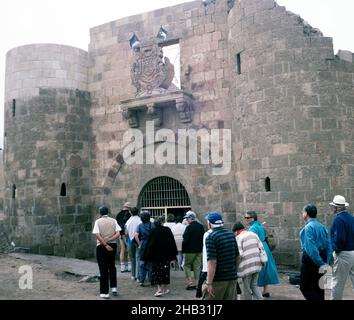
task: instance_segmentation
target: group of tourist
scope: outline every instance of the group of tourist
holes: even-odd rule
[[[325,287],[323,279],[324,274],[332,267],[333,273],[331,286],[331,300],[342,300],[344,289],[348,276],[350,276],[354,289],[354,216],[346,210],[349,205],[343,196],[336,195],[330,205],[332,213],[335,215],[330,232],[330,236],[325,226],[318,222],[317,217],[317,207],[311,204],[304,207],[303,212],[303,218],[305,222],[305,226],[300,232],[300,241],[303,252],[301,264],[300,285],[300,289],[306,300],[325,300]]]
[[[230,231],[224,228],[224,219],[219,212],[211,212],[205,217],[208,228],[206,232],[194,211],[189,211],[183,216],[168,215],[166,223],[163,217],[152,218],[149,211],[140,212],[127,201],[115,219],[108,217],[108,207],[99,208],[101,216],[95,223],[93,231],[97,240],[96,254],[100,272],[100,297],[109,299],[109,287],[113,295],[117,295],[117,281],[115,263],[115,257],[117,249],[116,239],[120,239],[120,260],[121,272],[131,272],[131,279],[136,281],[140,286],[156,286],[155,296],[159,297],[169,293],[171,261],[175,261],[175,267],[185,272],[187,290],[196,290],[196,297],[208,300],[228,300],[239,299],[241,291],[238,280],[243,284],[243,300],[262,299],[270,297],[269,285],[279,284],[278,274],[275,262],[267,242],[267,232],[259,221],[255,211],[247,211],[244,217],[245,224],[238,220]],[[300,289],[304,297],[309,300],[325,300],[324,289],[320,280],[333,264],[333,278],[332,299],[342,299],[345,282],[350,274],[354,287],[354,217],[347,210],[348,204],[343,196],[335,196],[330,205],[335,216],[330,235],[322,224],[317,221],[317,208],[311,204],[305,206],[302,213],[305,224],[299,235],[303,252],[300,279]],[[130,258],[125,258],[128,251]]]

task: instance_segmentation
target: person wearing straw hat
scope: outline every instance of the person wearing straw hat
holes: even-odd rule
[[[331,300],[341,300],[343,296],[343,293],[346,281],[349,274],[354,287],[354,218],[352,214],[347,211],[347,207],[349,207],[349,203],[347,203],[344,197],[340,195],[335,195],[330,205],[332,213],[335,215],[331,229],[331,241],[334,252],[334,255],[332,291]]]
[[[128,251],[127,237],[125,235],[125,225],[131,216],[131,213],[132,205],[130,202],[126,202],[123,206],[121,211],[117,214],[116,219],[118,224],[121,228],[120,237],[120,252],[119,256],[120,264],[120,271],[123,272],[131,272],[131,262],[127,253]],[[126,264],[126,260],[127,262],[127,267]]]

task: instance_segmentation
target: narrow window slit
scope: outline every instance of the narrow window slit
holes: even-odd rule
[[[271,179],[268,177],[266,177],[265,180],[265,191],[267,192],[271,192]]]
[[[66,184],[64,183],[62,183],[60,192],[60,196],[65,197],[66,195]]]

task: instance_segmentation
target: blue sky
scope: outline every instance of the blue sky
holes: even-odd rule
[[[5,76],[5,56],[7,51],[14,47],[32,43],[55,43],[75,46],[86,50],[89,42],[89,28],[127,16],[189,1],[176,0],[78,0],[5,0],[0,2],[0,28],[1,32],[0,55],[0,147],[2,147],[3,135],[4,80]],[[300,15],[313,26],[321,30],[326,35],[334,38],[335,53],[340,49],[354,51],[354,38],[352,34],[354,27],[354,20],[352,16],[354,9],[354,0],[277,0],[278,4],[286,6],[288,10]]]

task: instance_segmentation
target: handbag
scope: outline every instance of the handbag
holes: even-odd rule
[[[275,249],[276,245],[275,238],[274,240],[274,235],[268,231],[268,230],[264,228],[264,229],[266,233],[265,240],[264,240],[267,244],[271,252],[272,251]]]
[[[267,253],[266,252],[264,248],[264,247],[260,241],[259,244],[259,248],[260,252],[259,254],[261,262],[263,265],[267,263],[268,261]]]

